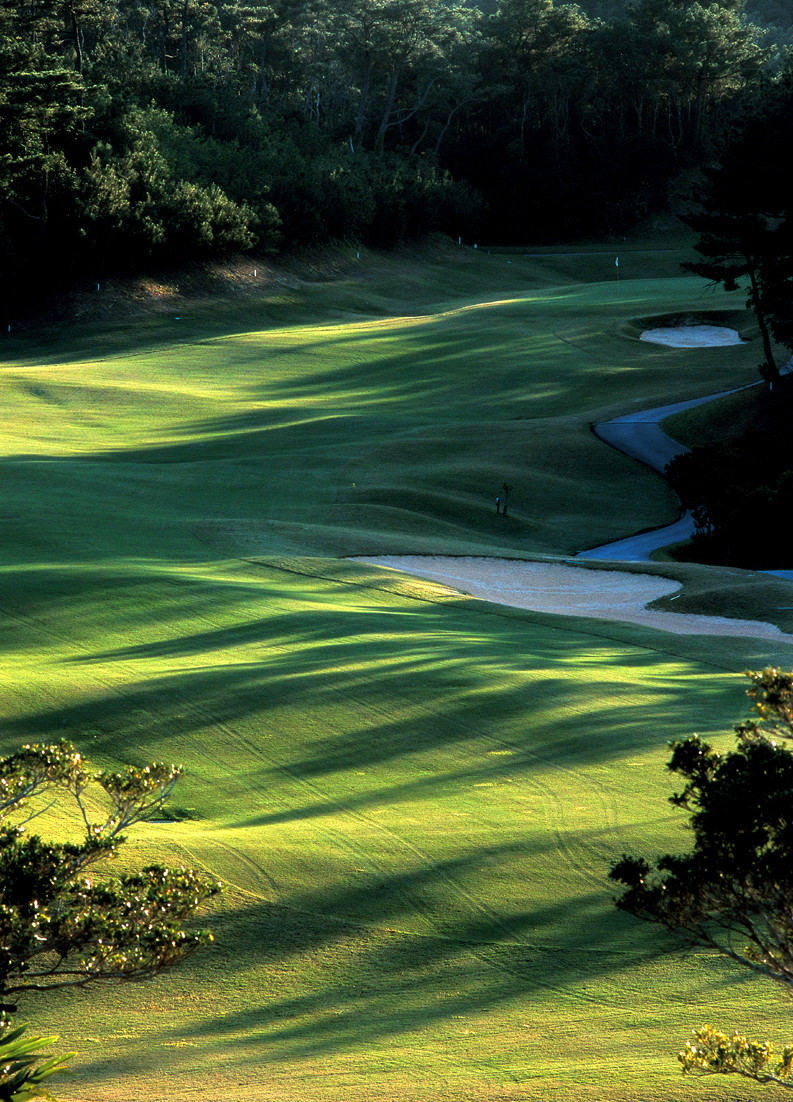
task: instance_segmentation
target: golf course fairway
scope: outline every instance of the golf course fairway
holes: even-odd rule
[[[11,334],[0,371],[2,747],[69,738],[100,768],[157,759],[184,763],[170,818],[136,827],[118,862],[194,865],[226,885],[203,920],[216,940],[178,970],[143,984],[29,998],[20,1014],[79,1054],[52,1088],[63,1102],[190,1102],[482,1102],[553,1099],[557,1102],[675,1102],[694,1098],[747,1099],[752,1087],[682,1079],[674,1056],[697,1026],[706,1023],[786,1043],[791,1006],[780,989],[615,910],[608,865],[626,851],[650,855],[689,845],[682,814],[669,805],[668,740],[695,732],[729,747],[732,726],[747,715],[743,669],[793,664],[793,646],[760,638],[683,636],[635,625],[512,609],[455,594],[443,586],[348,559],[403,554],[498,556],[560,562],[582,549],[675,519],[677,502],[661,478],[598,441],[590,425],[629,412],[754,382],[759,344],[741,301],[678,271],[684,247],[621,244],[619,273],[603,248],[540,256],[462,250],[364,257],[328,282],[263,281],[241,296],[177,301],[149,317]],[[764,620],[793,632],[793,584],[761,574],[660,561],[641,567],[683,584],[671,609]],[[640,341],[637,318],[721,311],[746,341],[737,347],[673,349]],[[494,510],[503,483],[511,486],[508,518]]]

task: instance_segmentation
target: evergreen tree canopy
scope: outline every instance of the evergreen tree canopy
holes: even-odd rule
[[[760,370],[768,379],[779,379],[779,367],[771,337],[793,352],[793,211],[785,173],[781,167],[785,162],[788,138],[793,120],[793,83],[788,79],[768,91],[765,99],[744,123],[742,133],[723,152],[718,165],[704,168],[705,184],[697,196],[697,210],[684,218],[700,235],[696,248],[703,259],[685,266],[732,291],[746,280],[749,307],[754,311],[762,334],[765,360]]]
[[[770,668],[749,675],[753,686],[748,691],[758,718],[737,725],[737,748],[723,755],[697,736],[673,743],[668,769],[684,779],[683,791],[671,797],[672,804],[689,812],[694,844],[690,854],[661,856],[652,866],[643,858],[624,857],[612,870],[611,878],[627,887],[617,906],[636,916],[683,933],[757,972],[793,986],[793,822],[790,794],[793,789],[793,750],[786,740],[793,737],[793,674]]]
[[[659,0],[580,6],[548,0],[496,0],[483,8],[458,0],[103,0],[0,0],[0,289],[11,296],[46,282],[191,258],[349,239],[376,246],[432,231],[514,242],[618,231],[667,203],[670,181],[712,160],[767,76],[771,47],[735,2]]]
[[[788,740],[793,739],[793,673],[771,668],[749,674],[756,717],[736,726],[737,746],[722,754],[697,736],[674,742],[668,768],[684,780],[683,788],[670,802],[688,812],[694,845],[688,854],[663,856],[651,863],[640,857],[625,856],[611,869],[611,878],[625,887],[617,907],[709,947],[758,974],[793,987],[793,803],[793,750]],[[786,1050],[777,1066],[770,1047],[735,1036],[729,1039],[705,1026],[680,1056],[684,1071],[739,1073],[763,1081],[782,1081],[793,1086],[793,1050]]]

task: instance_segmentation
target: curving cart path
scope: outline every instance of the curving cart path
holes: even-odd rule
[[[594,426],[594,432],[599,438],[621,452],[641,462],[662,475],[671,458],[690,450],[685,446],[671,437],[661,428],[661,422],[667,417],[745,388],[740,387],[689,400],[628,414]],[[689,511],[684,511],[678,519],[670,525],[638,533],[632,536],[580,552],[575,558],[643,562],[649,561],[652,552],[668,545],[689,539],[694,531],[694,521]]]
[[[671,459],[688,451],[687,447],[669,436],[660,426],[665,418],[682,411],[759,384],[753,383],[696,399],[671,404],[622,416],[594,426],[595,434],[611,446],[662,474]],[[676,521],[669,525],[653,529],[578,553],[574,558],[612,561],[648,562],[654,551],[690,538],[694,531],[694,523],[690,511],[684,510]],[[761,571],[793,581],[793,568]]]

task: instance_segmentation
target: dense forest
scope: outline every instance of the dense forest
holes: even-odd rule
[[[593,0],[577,5],[538,0],[195,0],[0,0],[0,275],[5,296],[35,284],[42,269],[63,280],[247,249],[270,251],[345,239],[384,247],[434,230],[483,242],[521,243],[625,231],[641,217],[680,201],[773,87],[787,81],[791,0],[635,0]]]

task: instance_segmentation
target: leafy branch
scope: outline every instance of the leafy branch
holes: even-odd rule
[[[63,1070],[66,1064],[76,1053],[71,1052],[49,1057],[37,1066],[37,1061],[45,1054],[40,1051],[42,1046],[47,1046],[57,1040],[56,1036],[23,1038],[28,1025],[23,1025],[11,1030],[0,1028],[0,1102],[27,1102],[31,1099],[40,1098],[56,1101],[43,1085],[43,1081]]]
[[[694,1031],[695,1041],[688,1041],[678,1056],[684,1074],[735,1074],[762,1084],[771,1083],[793,1089],[793,1045],[785,1045],[780,1056],[776,1056],[772,1043],[753,1041],[736,1032],[729,1035],[718,1031],[709,1026],[704,1026]]]
[[[102,879],[86,875],[97,862],[113,856],[125,837],[122,832],[160,811],[182,773],[181,766],[153,763],[116,772],[94,772],[73,745],[65,743],[27,746],[0,761],[0,821],[22,811],[22,824],[0,826],[0,999],[67,986],[85,986],[95,981],[143,979],[170,967],[212,940],[209,931],[189,932],[182,927],[197,909],[220,890],[220,885],[185,867],[149,866],[136,873]],[[45,797],[54,802],[66,795],[76,806],[85,831],[80,842],[49,842],[24,830],[35,816],[29,809],[31,799]]]

